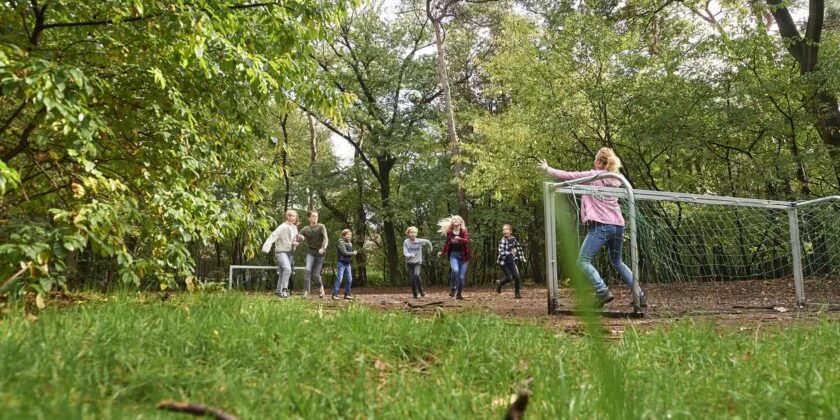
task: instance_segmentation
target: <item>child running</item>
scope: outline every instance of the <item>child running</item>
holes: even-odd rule
[[[285,221],[276,228],[262,246],[262,250],[265,254],[270,252],[272,245],[274,246],[278,264],[278,281],[275,293],[279,297],[284,299],[289,297],[289,279],[294,270],[293,261],[293,253],[295,248],[298,244],[297,240],[298,232],[297,228],[298,216],[295,210],[288,210],[285,214]]]
[[[618,199],[614,197],[597,197],[585,194],[582,199],[581,220],[589,229],[579,251],[578,263],[595,288],[598,308],[615,299],[592,262],[593,258],[602,247],[606,247],[610,262],[633,293],[633,275],[630,269],[622,260],[622,251],[625,225]],[[593,164],[593,170],[582,172],[567,172],[550,167],[543,158],[538,166],[550,176],[563,181],[573,180],[610,172],[618,173],[621,166],[621,161],[611,148],[603,147],[597,152]],[[606,178],[589,182],[588,185],[615,187],[621,186],[621,182],[614,178]],[[647,307],[643,291],[639,296],[640,306]]]
[[[516,263],[517,261],[526,262],[525,254],[519,242],[512,234],[512,227],[508,224],[504,224],[502,230],[503,236],[499,244],[497,262],[501,266],[505,276],[505,280],[496,280],[496,289],[497,293],[501,293],[502,287],[513,280],[515,289],[515,299],[521,299],[521,277]]]
[[[353,299],[351,294],[352,274],[351,264],[353,256],[357,255],[358,251],[353,251],[352,238],[352,231],[349,229],[344,229],[341,233],[341,240],[339,240],[337,246],[338,258],[335,283],[332,292],[332,300],[339,300],[338,292],[343,279],[346,274],[346,283],[344,291],[344,299],[349,300]]]
[[[406,267],[412,290],[413,298],[417,299],[418,295],[424,298],[425,294],[422,288],[420,275],[423,258],[423,246],[428,246],[431,253],[432,249],[432,245],[429,240],[417,238],[418,229],[413,226],[407,228],[405,233],[407,237],[404,241],[403,246],[403,251],[406,261]]]
[[[448,218],[441,219],[438,223],[439,228],[439,233],[445,237],[445,243],[442,250],[437,254],[440,256],[446,255],[449,260],[451,269],[450,280],[450,297],[454,297],[458,300],[464,300],[462,294],[464,287],[466,274],[471,256],[470,241],[469,234],[462,217],[456,215]]]
[[[300,242],[306,241],[307,247],[304,277],[304,285],[303,298],[308,297],[311,285],[311,280],[314,279],[319,284],[319,298],[323,298],[325,294],[323,283],[321,277],[321,273],[328,244],[328,234],[324,225],[318,222],[318,211],[313,210],[308,212],[308,217],[309,225],[300,230],[298,237]]]

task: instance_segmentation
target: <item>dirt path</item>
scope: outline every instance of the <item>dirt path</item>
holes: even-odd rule
[[[602,323],[609,333],[618,335],[629,328],[649,328],[673,323],[688,316],[703,322],[711,322],[724,328],[751,329],[767,325],[784,325],[801,322],[813,322],[824,315],[840,321],[839,307],[822,307],[829,310],[818,311],[813,308],[797,310],[787,302],[788,297],[767,288],[765,283],[759,288],[752,284],[739,282],[716,286],[713,295],[708,295],[708,287],[650,285],[646,288],[650,305],[642,317],[634,317],[629,293],[625,290],[614,290],[616,300],[604,307]],[[530,322],[557,327],[568,332],[580,331],[582,327],[580,319],[574,315],[569,289],[561,289],[559,315],[547,315],[547,294],[545,288],[533,287],[524,289],[520,300],[513,299],[513,290],[508,287],[500,295],[490,288],[470,288],[464,291],[465,300],[459,301],[449,298],[448,289],[440,288],[426,289],[426,296],[416,300],[412,298],[408,288],[367,288],[354,291],[357,302],[386,311],[402,311],[431,316],[440,310],[450,312],[478,311],[492,313],[521,322]],[[330,304],[343,305],[345,301],[330,301]],[[775,301],[771,300],[765,296],[782,296]],[[756,295],[752,294],[753,289],[759,290]],[[785,288],[781,281],[777,287]]]

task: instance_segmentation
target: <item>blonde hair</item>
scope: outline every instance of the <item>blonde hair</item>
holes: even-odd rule
[[[607,147],[602,147],[597,153],[595,159],[601,166],[605,170],[611,172],[618,172],[622,165],[621,161],[612,149]]]
[[[460,224],[462,230],[467,231],[467,228],[464,221],[462,217],[457,215],[454,215],[449,217],[441,219],[438,222],[439,229],[438,231],[441,235],[446,236],[449,231],[451,230],[451,226],[454,221]]]
[[[503,224],[502,228],[504,229],[506,227],[510,229],[512,233],[513,230],[511,225],[509,224]]]
[[[407,228],[405,232],[405,235],[409,235],[412,231],[416,233],[418,232],[418,228],[414,226],[411,226]]]
[[[297,212],[294,210],[287,210],[285,213],[285,220],[288,221],[292,215],[297,216]]]
[[[349,229],[343,229],[341,232],[340,236],[343,238],[346,234],[351,233],[353,232]]]

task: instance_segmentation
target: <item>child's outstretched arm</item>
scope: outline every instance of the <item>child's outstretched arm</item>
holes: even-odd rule
[[[521,244],[517,239],[516,242],[515,246],[520,259],[523,263],[527,261],[526,259],[526,255],[523,248]]]
[[[283,225],[282,224],[276,228],[264,243],[262,247],[262,253],[269,253],[273,244],[277,240],[280,235],[280,231]]]
[[[431,242],[427,239],[421,239],[422,243],[420,244],[423,246],[428,246],[430,254],[432,251],[433,253],[433,246]]]
[[[578,172],[569,171],[565,171],[553,168],[548,165],[546,160],[542,159],[539,164],[538,167],[547,174],[552,177],[559,180],[565,181],[577,179],[595,175],[604,172],[595,170]]]
[[[322,225],[322,231],[323,241],[322,245],[319,250],[320,255],[325,255],[328,244],[329,244],[328,233],[325,226],[324,228]]]

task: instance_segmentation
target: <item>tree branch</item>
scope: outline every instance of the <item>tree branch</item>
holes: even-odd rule
[[[43,25],[42,29],[74,27],[97,26],[110,25],[118,23],[124,23],[135,22],[160,17],[163,13],[153,13],[147,15],[130,17],[117,20],[111,19],[95,20],[75,22],[56,22]],[[292,12],[295,11],[281,2],[262,2],[264,3],[240,4],[228,6],[228,10],[242,10],[261,7],[276,6],[281,6]],[[192,6],[187,3],[187,7]],[[47,9],[45,5],[43,9]],[[37,2],[33,0],[33,3]]]
[[[786,6],[783,6],[783,0],[767,0],[767,4],[770,6],[770,10],[779,28],[780,34],[787,44],[786,47],[798,62],[802,65],[804,60],[803,41],[789,10]]]
[[[351,144],[365,164],[372,172],[377,179],[380,179],[380,175],[378,170],[374,164],[369,159],[358,142],[354,141],[349,133],[344,133],[332,124],[315,113],[302,104],[297,105],[305,112],[317,120],[331,131],[344,139],[350,144]]]
[[[22,111],[25,107],[28,101],[24,100],[20,105],[5,122],[1,129],[0,130],[0,136],[6,130]]]

